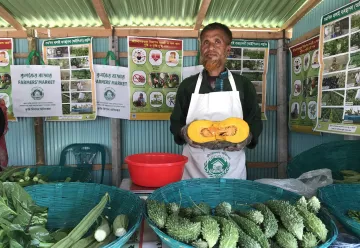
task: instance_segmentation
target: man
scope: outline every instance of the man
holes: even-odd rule
[[[233,74],[224,67],[231,48],[232,34],[228,27],[219,23],[213,23],[206,26],[200,33],[201,61],[205,69],[200,73],[185,79],[180,85],[178,89],[174,108],[170,118],[171,125],[170,129],[174,137],[175,142],[180,145],[185,144],[183,151],[183,155],[188,157],[188,162],[185,167],[183,179],[196,178],[222,177],[229,178],[246,179],[245,154],[244,148],[247,147],[251,149],[257,145],[259,137],[262,131],[261,112],[257,101],[255,88],[249,80],[242,76]],[[190,123],[195,120],[205,120],[220,121],[230,117],[236,117],[244,119],[250,125],[250,134],[246,141],[239,144],[224,143],[220,143],[204,148],[192,142],[187,135],[187,128]]]

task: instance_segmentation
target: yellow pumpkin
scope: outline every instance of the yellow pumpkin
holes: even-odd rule
[[[217,121],[201,120],[193,121],[189,126],[187,132],[188,136],[193,142],[200,143],[204,143],[216,141],[219,142],[224,141],[234,143],[240,143],[244,141],[248,136],[250,131],[249,126],[242,118],[231,117],[222,121]]]

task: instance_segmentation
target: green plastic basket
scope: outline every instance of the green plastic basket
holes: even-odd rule
[[[26,167],[22,170],[26,170],[26,168],[30,168],[32,173],[38,174],[37,173],[44,175],[48,178],[48,182],[62,182],[68,177],[70,177],[72,182],[78,181],[81,182],[92,182],[92,168],[90,167],[80,167],[60,166],[29,166],[31,167]]]
[[[345,169],[359,171],[359,167],[358,162],[360,159],[360,141],[356,140],[347,140],[343,141],[338,141],[326,143],[320,145],[312,148],[301,153],[294,157],[287,165],[287,176],[290,178],[298,178],[302,174],[306,172],[314,170],[319,169],[327,168],[331,170],[333,178],[341,180],[342,178],[340,171]]]
[[[360,184],[335,184],[323,187],[318,190],[318,197],[326,207],[332,215],[334,215],[344,227],[347,230],[351,232],[355,235],[360,238],[360,224],[346,215],[347,210],[351,209],[360,211]]]
[[[106,192],[109,193],[110,199],[108,206],[105,206],[104,213],[112,223],[116,216],[120,214],[126,214],[129,218],[129,224],[128,231],[124,236],[117,239],[111,243],[102,247],[111,248],[118,248],[125,244],[139,227],[143,217],[143,213],[144,201],[133,193],[113,186],[109,186],[101,184],[89,183],[83,183],[72,182],[68,183],[57,183],[28,186],[24,189],[30,194],[32,198],[38,205],[48,207],[48,218],[47,229],[52,230],[62,228],[74,228],[81,220],[93,207],[97,205]]]
[[[259,202],[264,202],[271,199],[281,199],[288,200],[293,203],[301,197],[299,195],[276,187],[259,183],[253,181],[233,179],[222,179],[195,179],[185,180],[167,185],[154,191],[146,200],[153,200],[162,201],[167,203],[172,202],[180,202],[180,194],[181,196],[181,205],[186,207],[191,206],[195,203],[206,202],[213,208],[218,204],[224,201],[230,202],[234,209],[242,208],[244,204],[249,204]],[[329,246],[337,238],[338,232],[337,228],[330,215],[322,208],[319,215],[322,220],[329,230],[328,236],[326,242],[318,247],[324,248]],[[171,247],[177,247],[188,248],[192,246],[175,240],[159,229],[156,226],[149,218],[145,207],[144,209],[146,218],[149,225],[165,244]]]

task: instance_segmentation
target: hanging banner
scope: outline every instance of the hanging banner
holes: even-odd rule
[[[269,50],[269,43],[265,41],[232,40],[231,45],[231,51],[229,55],[227,60],[226,67],[233,73],[237,73],[243,75],[251,81],[255,87],[257,93],[257,97],[260,108],[261,106],[262,120],[267,120],[265,111],[266,109],[266,76],[268,68]]]
[[[314,132],[313,129],[316,125],[317,107],[318,82],[319,76],[319,39],[317,35],[316,37],[312,38],[294,46],[290,47],[291,57],[291,93],[289,99],[289,126],[291,131],[300,132],[319,135],[319,132]]]
[[[136,37],[128,37],[128,58],[130,85],[130,99],[131,111],[130,120],[169,120],[172,111],[175,103],[177,89],[182,79],[183,49],[183,41],[175,39]]]
[[[98,65],[94,64],[95,77],[97,97],[97,107],[98,111],[96,115],[111,118],[130,119],[130,87],[128,77],[128,73],[129,71],[127,67],[114,66],[102,65]]]
[[[51,65],[59,65],[61,70],[61,79],[62,107],[63,113],[61,116],[45,118],[48,121],[72,121],[95,120],[97,111],[96,102],[96,88],[94,76],[93,65],[92,37],[72,37],[68,38],[51,39],[43,42],[43,57],[46,64]]]
[[[14,115],[17,117],[39,117],[58,116],[62,115],[61,99],[61,95],[60,91],[61,87],[60,70],[60,66],[34,65],[11,65],[12,88],[13,98],[13,105]]]
[[[333,133],[347,135],[360,135],[360,35],[360,1],[355,1],[323,16],[321,21],[320,38],[320,75],[318,97],[318,110],[316,130],[323,132]]]
[[[0,38],[0,98],[3,98],[6,104],[8,121],[17,121],[17,119],[14,115],[13,111],[12,96],[12,86],[11,79],[10,66],[13,65],[13,38]]]

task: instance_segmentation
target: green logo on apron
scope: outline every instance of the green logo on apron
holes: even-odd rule
[[[205,172],[210,176],[208,177],[216,178],[220,178],[224,176],[229,170],[230,166],[229,162],[229,158],[221,153],[216,152],[214,153],[209,154],[208,158],[204,165],[204,168]]]

